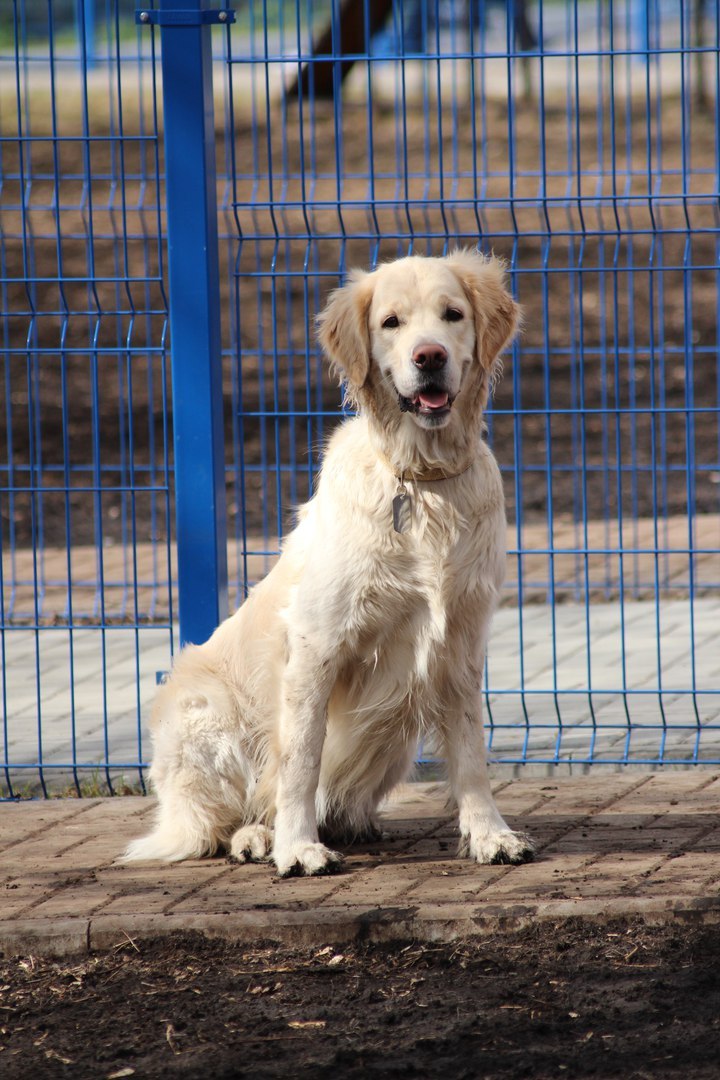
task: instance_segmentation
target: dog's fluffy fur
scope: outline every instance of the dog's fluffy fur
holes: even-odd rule
[[[152,716],[154,755],[151,778],[160,800],[155,831],[131,844],[124,858],[174,860],[205,855],[224,847],[239,861],[272,857],[281,875],[335,870],[341,858],[321,841],[376,836],[378,803],[411,771],[419,737],[430,734],[442,748],[459,813],[460,853],[482,862],[520,862],[532,856],[529,838],[510,830],[495,807],[487,778],[481,712],[481,684],[488,628],[503,579],[505,556],[504,502],[499,469],[481,434],[483,413],[502,350],[516,332],[520,313],[504,286],[502,265],[475,252],[459,251],[441,259],[412,256],[351,277],[349,284],[333,293],[319,321],[321,346],[338,370],[359,413],[335,432],[328,447],[316,495],[304,508],[276,566],[205,645],[185,648],[158,694]],[[402,474],[412,500],[412,524],[403,534],[393,530],[392,506]]]

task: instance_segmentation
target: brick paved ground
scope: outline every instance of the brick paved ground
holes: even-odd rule
[[[585,917],[593,920],[620,914],[643,914],[649,920],[701,918],[720,922],[720,773],[707,769],[662,773],[607,773],[598,769],[588,778],[515,780],[495,786],[499,805],[511,822],[530,831],[539,845],[536,862],[521,867],[481,867],[453,858],[457,835],[438,788],[424,784],[408,789],[404,799],[389,805],[384,816],[387,835],[379,844],[350,851],[343,874],[331,877],[278,881],[269,865],[233,866],[223,858],[167,866],[155,864],[120,866],[113,862],[128,840],[147,829],[154,801],[141,798],[25,802],[0,806],[0,949],[6,952],[63,953],[113,947],[130,939],[193,929],[212,935],[312,944],[355,939],[396,940],[404,938],[449,939],[543,918]]]

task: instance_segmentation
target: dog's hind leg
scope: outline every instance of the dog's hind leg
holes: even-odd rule
[[[160,697],[154,732],[155,752],[150,778],[158,796],[158,810],[154,829],[150,835],[130,843],[121,861],[158,860],[171,862],[210,855],[227,844],[240,825],[247,819],[247,793],[252,774],[252,767],[226,717],[231,715],[229,703],[222,698],[214,701],[208,692],[190,695],[182,691]]]
[[[240,863],[249,862],[259,862],[266,861],[269,857],[273,841],[272,829],[262,824],[257,823],[239,828],[233,835],[230,841],[229,848],[230,859]]]

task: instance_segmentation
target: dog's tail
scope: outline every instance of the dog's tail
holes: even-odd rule
[[[234,719],[237,703],[226,683],[215,671],[200,649],[188,648],[182,654],[170,679],[161,686],[156,696],[151,719],[154,749],[150,780],[158,796],[157,816],[151,833],[132,842],[120,858],[121,862],[152,861],[173,862],[212,855],[227,841],[244,817],[246,776],[243,771],[243,756],[237,751]]]
[[[190,835],[177,828],[165,829],[158,827],[149,835],[132,841],[118,860],[121,863],[141,861],[152,861],[175,862],[187,859],[200,858],[214,853],[216,847],[208,842],[207,838],[200,835]]]
[[[153,861],[174,862],[186,859],[200,858],[214,854],[219,845],[215,831],[208,820],[204,820],[204,815],[198,813],[196,807],[187,800],[173,799],[173,805],[161,804],[155,827],[151,833],[130,843],[118,861],[124,863],[140,861]]]

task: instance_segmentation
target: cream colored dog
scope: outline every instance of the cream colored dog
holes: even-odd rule
[[[131,844],[124,858],[174,860],[210,854],[223,846],[239,861],[273,858],[280,875],[325,873],[337,869],[341,857],[320,840],[376,837],[378,803],[410,772],[420,736],[431,735],[443,750],[459,815],[460,853],[483,863],[522,862],[532,857],[531,841],[508,828],[494,802],[487,778],[481,708],[481,686],[488,629],[502,583],[505,560],[505,522],[502,483],[495,460],[482,438],[483,412],[502,350],[517,330],[519,310],[505,289],[501,264],[474,252],[458,251],[445,258],[409,257],[351,277],[350,283],[333,294],[320,318],[320,342],[343,378],[359,414],[333,433],[315,496],[301,511],[299,524],[286,540],[280,562],[203,646],[185,648],[158,695],[152,716],[154,759],[150,775],[160,800],[157,824],[152,834]]]

